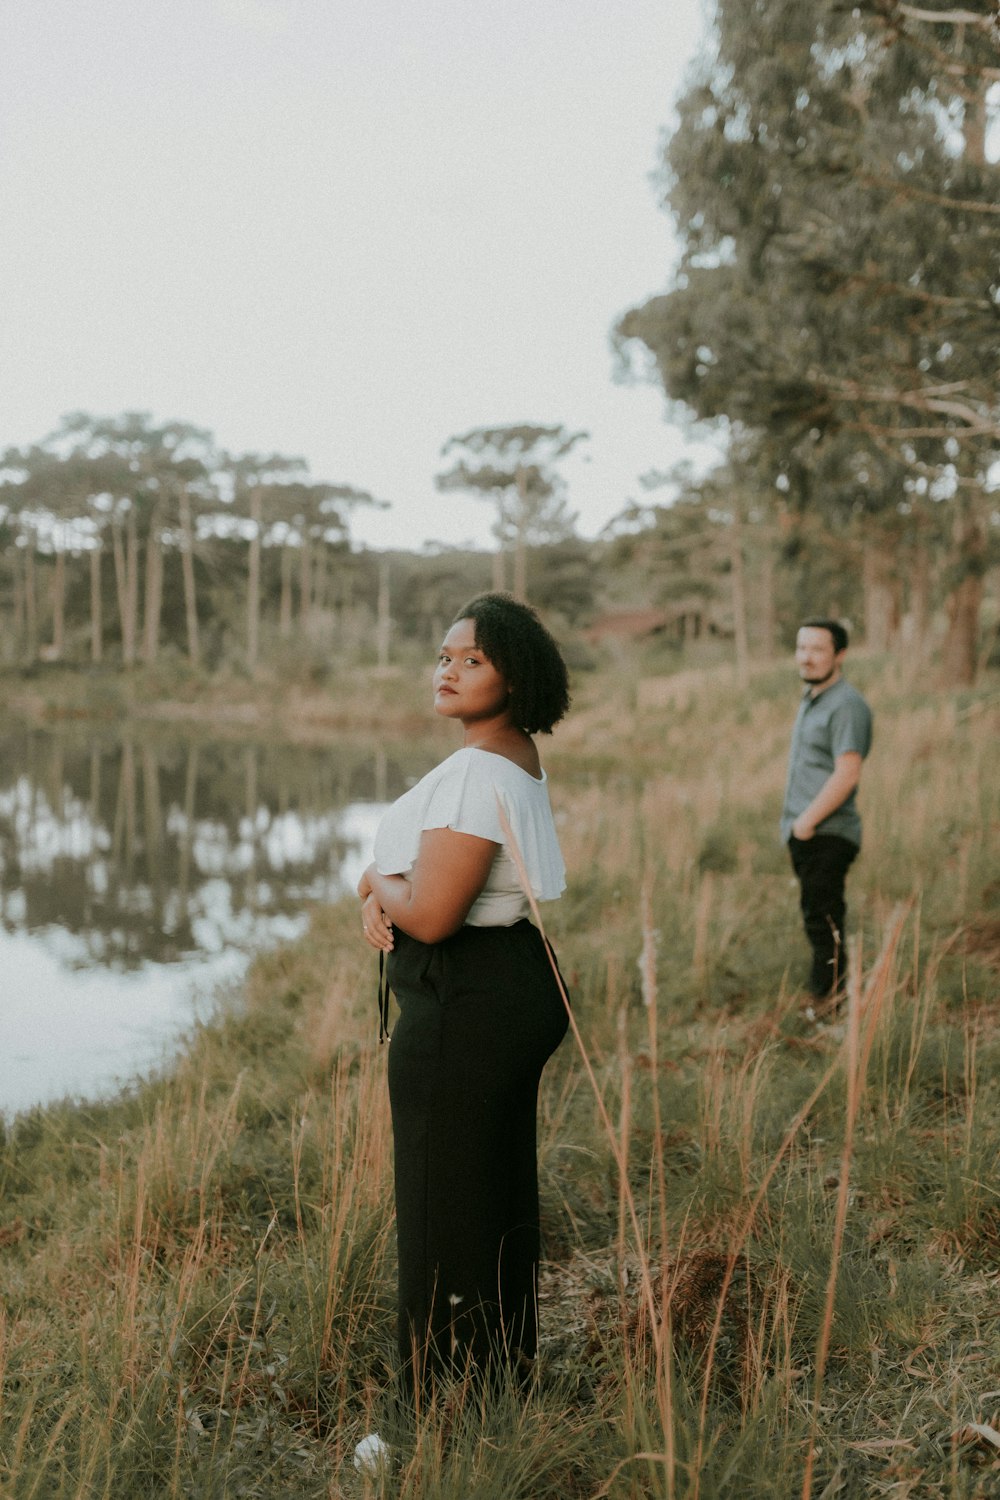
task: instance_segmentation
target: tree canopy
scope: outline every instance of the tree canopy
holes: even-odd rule
[[[518,598],[527,598],[526,547],[564,541],[573,536],[574,517],[568,513],[564,483],[556,465],[590,435],[583,431],[570,431],[563,426],[516,425],[477,428],[448,440],[441,455],[458,454],[452,467],[436,476],[441,490],[464,490],[493,502],[498,512],[492,531],[497,541],[494,584],[501,588],[506,587],[505,554],[513,554],[513,591]]]
[[[859,512],[894,519],[948,503],[953,522],[951,670],[967,678],[975,666],[975,625],[987,544],[984,496],[1000,446],[997,370],[1000,363],[1000,209],[997,168],[986,147],[996,113],[1000,59],[994,7],[985,0],[959,10],[932,11],[884,0],[849,9],[836,0],[803,6],[794,0],[718,0],[715,50],[679,105],[679,128],[665,144],[662,184],[683,248],[673,286],[622,317],[617,337],[646,345],[667,394],[701,420],[726,418],[741,448],[741,465],[784,485],[794,507],[816,508],[845,526]]]

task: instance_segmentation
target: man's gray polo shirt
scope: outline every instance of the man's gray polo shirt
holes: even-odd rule
[[[809,805],[835,768],[836,757],[847,752],[857,752],[864,758],[869,753],[872,739],[872,714],[860,692],[841,678],[814,698],[807,687],[803,696],[793,730],[781,825],[782,841],[787,842],[795,820]],[[816,833],[839,835],[861,846],[861,821],[857,810],[855,789],[844,803],[817,826]]]

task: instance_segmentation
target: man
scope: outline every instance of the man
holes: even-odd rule
[[[795,658],[804,691],[793,731],[781,827],[800,886],[802,917],[813,956],[809,987],[814,999],[835,998],[844,980],[845,877],[861,845],[861,822],[855,802],[863,762],[872,744],[872,714],[863,696],[841,676],[849,635],[840,621],[811,617],[798,629]]]

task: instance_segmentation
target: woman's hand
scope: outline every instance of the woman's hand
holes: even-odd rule
[[[364,936],[369,945],[378,951],[385,952],[392,951],[394,944],[393,924],[382,908],[376,896],[370,891],[364,899],[362,906],[362,923]]]

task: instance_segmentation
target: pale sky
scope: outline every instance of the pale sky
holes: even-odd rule
[[[615,385],[608,333],[618,314],[666,285],[674,257],[670,223],[651,180],[674,101],[704,33],[701,0],[228,0],[23,0],[5,7],[0,39],[0,448],[39,440],[71,409],[110,415],[129,409],[198,423],[231,451],[285,452],[305,457],[315,478],[356,485],[391,503],[388,512],[355,514],[351,536],[367,545],[416,548],[428,540],[487,545],[490,506],[434,490],[443,442],[467,428],[523,421],[590,429],[589,460],[566,469],[581,533],[592,536],[632,498],[641,498],[638,475],[700,454],[669,415],[658,387]]]

